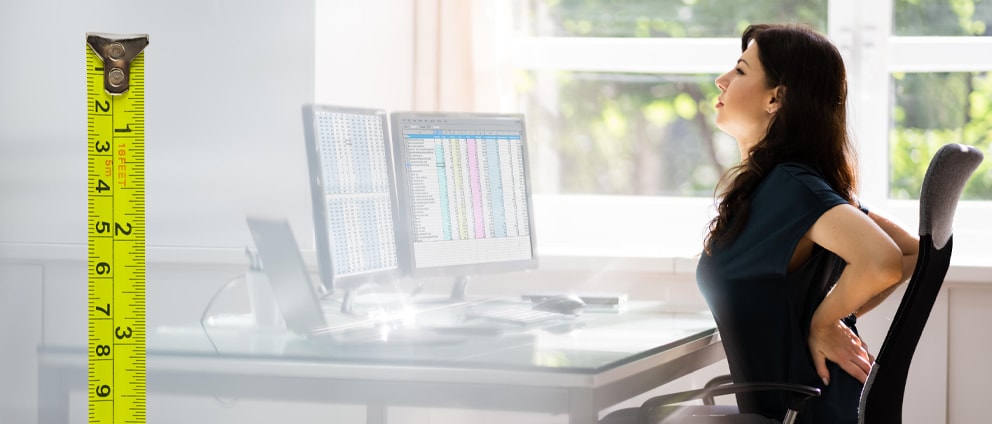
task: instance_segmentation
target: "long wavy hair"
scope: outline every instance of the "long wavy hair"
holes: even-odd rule
[[[846,119],[847,84],[845,67],[839,51],[826,37],[805,26],[795,25],[751,25],[742,34],[742,52],[753,41],[759,46],[758,55],[766,74],[766,87],[782,87],[779,97],[780,105],[770,123],[764,138],[754,145],[749,154],[740,164],[724,173],[717,186],[717,216],[710,222],[703,250],[710,255],[713,249],[728,246],[739,236],[747,221],[751,195],[762,180],[775,166],[784,162],[800,163],[815,169],[838,194],[853,203],[856,197],[857,177],[856,157],[849,138]]]

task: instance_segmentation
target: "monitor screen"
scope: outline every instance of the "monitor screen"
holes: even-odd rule
[[[529,269],[537,266],[524,117],[518,114],[411,113],[392,113],[392,124],[397,186],[402,229],[397,232],[401,265],[411,276],[462,276]]]
[[[393,176],[393,168],[387,116],[384,110],[350,108],[316,105],[305,105],[303,113],[314,217],[315,239],[321,284],[329,291],[336,288],[351,289],[366,284],[391,281],[400,275],[394,229],[397,212]]]

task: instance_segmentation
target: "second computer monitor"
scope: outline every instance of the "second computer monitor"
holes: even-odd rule
[[[405,113],[392,113],[393,152],[395,156],[397,192],[400,203],[397,230],[398,253],[402,269],[413,276],[450,276],[458,278],[452,297],[463,297],[467,278],[472,275],[514,271],[536,268],[537,264],[526,142],[525,119],[521,114]]]
[[[363,285],[395,281],[400,275],[394,229],[396,210],[391,147],[389,141],[387,116],[385,110],[353,108],[322,105],[304,105],[303,111],[314,216],[315,241],[322,285],[328,290],[338,289],[351,290]]]

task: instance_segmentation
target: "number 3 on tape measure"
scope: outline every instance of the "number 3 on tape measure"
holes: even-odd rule
[[[148,42],[147,35],[120,36],[88,33],[86,39],[88,185],[88,423],[145,423],[145,226],[144,171],[144,49]]]

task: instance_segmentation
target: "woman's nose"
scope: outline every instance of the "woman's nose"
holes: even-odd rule
[[[722,91],[726,91],[726,74],[723,74],[716,78],[714,82],[717,87]]]

